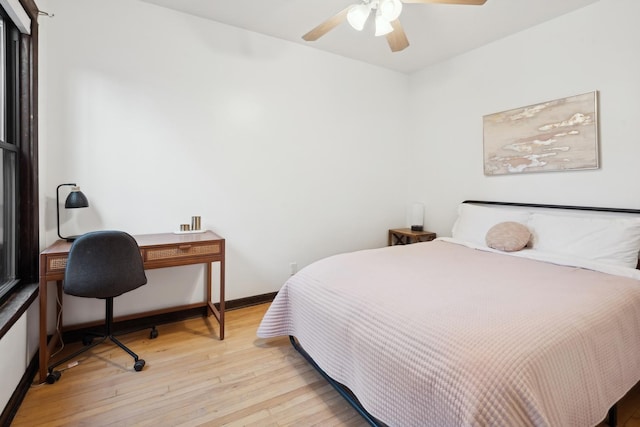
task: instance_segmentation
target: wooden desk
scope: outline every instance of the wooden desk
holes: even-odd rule
[[[115,319],[122,320],[166,313],[200,307],[207,307],[209,312],[217,318],[220,328],[219,340],[224,340],[225,242],[224,238],[210,231],[202,233],[178,234],[172,233],[152,234],[133,236],[140,247],[145,269],[150,269],[197,264],[206,264],[206,301],[199,303],[175,307],[132,315]],[[39,296],[40,300],[39,349],[39,381],[44,382],[47,375],[48,362],[53,349],[60,337],[58,333],[54,333],[51,340],[47,343],[47,290],[49,281],[56,281],[59,301],[62,301],[62,281],[64,277],[67,259],[72,243],[60,239],[40,253]],[[220,262],[220,296],[219,309],[212,303],[211,280],[213,262]],[[62,307],[57,305],[57,314],[60,318],[60,325],[62,325]]]

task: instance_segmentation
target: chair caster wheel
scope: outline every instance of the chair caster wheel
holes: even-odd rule
[[[158,329],[157,331],[156,327],[153,327],[150,332],[149,337],[150,335],[150,339],[154,339],[158,337]]]
[[[48,374],[46,378],[46,382],[49,384],[53,384],[59,380],[61,376],[61,372],[59,371],[53,371]]]
[[[141,371],[145,365],[145,361],[143,359],[139,359],[134,363],[134,367],[135,371]]]
[[[88,336],[84,336],[82,339],[82,342],[84,346],[88,346],[88,345],[92,344],[93,340],[93,338]]]

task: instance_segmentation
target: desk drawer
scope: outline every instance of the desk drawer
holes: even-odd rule
[[[212,244],[200,245],[187,244],[149,249],[145,249],[143,252],[143,257],[145,262],[150,261],[156,261],[167,260],[184,257],[193,257],[217,255],[221,253],[221,247],[219,243],[210,243]]]

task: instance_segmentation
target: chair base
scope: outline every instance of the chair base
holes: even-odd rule
[[[63,371],[69,368],[64,368],[56,371],[55,368],[75,358],[86,351],[100,344],[108,339],[114,343],[130,355],[134,360],[134,371],[141,371],[145,365],[145,361],[134,352],[117,339],[112,332],[113,324],[113,298],[105,298],[106,312],[105,334],[90,333],[82,339],[84,347],[70,355],[67,356],[48,367],[48,374],[46,380],[47,383],[52,384],[59,380]],[[158,332],[155,326],[151,326],[150,337],[152,340],[158,336]],[[95,341],[93,337],[99,338]]]
[[[144,359],[140,359],[138,355],[132,351],[112,335],[108,336],[102,336],[97,340],[87,345],[78,351],[49,366],[48,369],[48,374],[46,378],[46,383],[52,384],[59,380],[63,371],[69,368],[64,368],[56,371],[55,368],[75,358],[86,351],[102,343],[108,339],[110,340],[132,356],[134,360],[134,371],[141,371],[144,367],[146,363]]]

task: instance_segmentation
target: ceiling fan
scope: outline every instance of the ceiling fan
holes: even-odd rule
[[[487,0],[361,0],[361,3],[348,6],[340,12],[318,25],[302,37],[305,41],[315,41],[340,24],[347,20],[354,29],[361,31],[364,27],[371,14],[375,14],[375,36],[385,35],[390,48],[394,52],[401,51],[410,45],[399,19],[403,3],[434,3],[468,5],[483,5]]]

